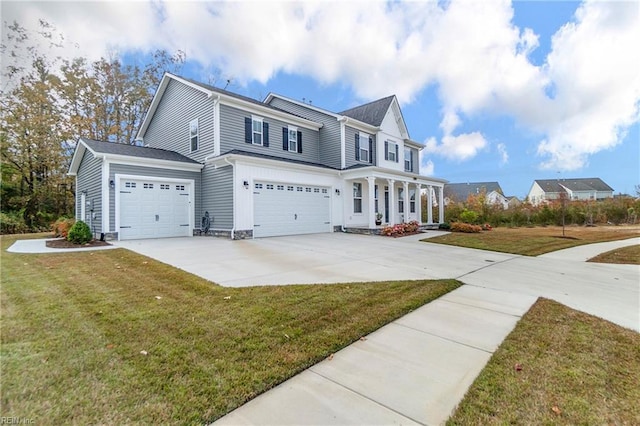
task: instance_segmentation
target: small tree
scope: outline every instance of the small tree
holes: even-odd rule
[[[77,221],[71,228],[68,233],[67,240],[73,243],[78,244],[85,244],[92,240],[93,236],[89,227],[85,222],[81,221]]]

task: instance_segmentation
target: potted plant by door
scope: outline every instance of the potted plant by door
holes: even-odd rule
[[[376,214],[376,218],[375,223],[377,225],[381,225],[382,221],[382,213],[377,212]]]

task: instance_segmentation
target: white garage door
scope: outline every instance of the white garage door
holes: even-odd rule
[[[190,236],[191,230],[189,218],[191,185],[169,181],[123,179],[120,182],[120,205],[119,239],[124,239],[162,238],[167,237]]]
[[[330,211],[330,191],[327,187],[267,182],[255,182],[254,187],[254,237],[260,237],[330,232],[331,228]]]

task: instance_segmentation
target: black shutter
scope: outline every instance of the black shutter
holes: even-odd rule
[[[355,157],[356,161],[359,161],[360,159],[360,151],[359,136],[357,133],[355,136]]]
[[[288,129],[287,127],[283,127],[282,129],[283,137],[283,150],[288,151]]]
[[[397,143],[395,146],[395,153],[396,158],[395,160],[397,164],[399,161],[399,151]]]
[[[264,147],[268,147],[269,145],[269,126],[267,122],[263,122],[263,145]]]
[[[299,131],[297,133],[297,139],[298,143],[297,147],[298,153],[302,153],[302,133],[303,132]]]
[[[248,143],[252,143],[252,119],[249,117],[245,117],[245,142]]]
[[[385,141],[385,160],[386,160],[390,159],[388,157],[388,148],[389,142],[387,141]]]
[[[370,136],[369,141],[369,163],[373,164],[373,140]]]

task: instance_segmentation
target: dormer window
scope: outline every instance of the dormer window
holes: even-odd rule
[[[192,120],[189,125],[190,143],[191,150],[192,152],[198,150],[199,140],[199,127],[198,120],[197,118],[193,120]]]

